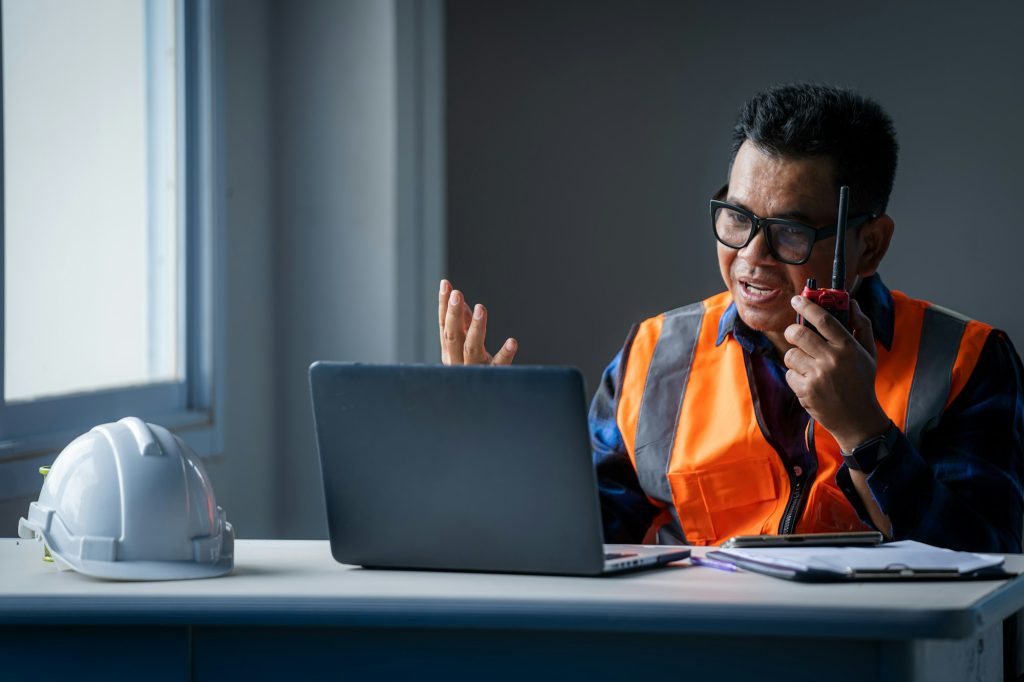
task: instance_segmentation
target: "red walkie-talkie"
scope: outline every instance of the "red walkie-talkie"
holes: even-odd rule
[[[850,329],[850,317],[849,313],[850,297],[845,288],[845,240],[849,195],[848,185],[840,187],[835,253],[831,288],[820,289],[816,288],[816,279],[809,278],[801,295],[824,308],[848,330]],[[813,329],[815,328],[798,313],[796,323]]]

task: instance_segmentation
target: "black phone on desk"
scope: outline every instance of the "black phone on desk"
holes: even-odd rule
[[[879,531],[861,531],[855,532],[792,534],[760,535],[744,535],[731,537],[720,546],[726,548],[786,547],[791,546],[827,546],[831,547],[848,546],[875,546],[881,544],[883,537]]]

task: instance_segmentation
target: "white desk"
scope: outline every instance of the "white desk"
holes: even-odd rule
[[[665,569],[600,579],[485,574],[375,571],[335,564],[325,541],[238,541],[234,575],[210,580],[154,583],[116,583],[95,580],[42,563],[38,544],[0,538],[0,679],[37,679],[58,659],[73,667],[74,679],[186,680],[273,679],[298,673],[307,678],[357,676],[465,679],[520,679],[532,677],[597,680],[632,675],[684,678],[813,680],[1001,679],[1003,670],[1003,621],[1024,607],[1024,579],[960,583],[811,585],[793,583],[750,573],[731,573],[682,563]],[[1024,556],[1008,557],[1009,569],[1024,571]]]

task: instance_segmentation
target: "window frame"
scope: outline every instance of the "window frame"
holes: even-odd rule
[[[179,362],[185,379],[77,393],[8,404],[0,399],[0,501],[33,493],[39,489],[38,465],[51,462],[56,453],[74,438],[98,424],[133,415],[163,425],[179,435],[202,456],[218,454],[223,450],[223,297],[224,212],[221,23],[222,10],[220,0],[181,0],[177,9],[182,48],[178,53],[180,79],[177,92],[179,99],[178,133],[183,156],[179,169],[178,209],[182,228],[178,248],[184,260],[178,294],[185,303],[179,311]],[[4,242],[5,163],[0,163],[0,351],[5,343],[4,288],[6,284]],[[3,70],[0,50],[0,162],[3,158]],[[0,352],[0,388],[3,384],[5,353]]]

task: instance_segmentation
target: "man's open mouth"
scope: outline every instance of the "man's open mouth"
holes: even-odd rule
[[[764,302],[774,298],[780,293],[780,289],[763,282],[755,282],[744,280],[740,280],[740,288],[744,298],[752,302]]]

